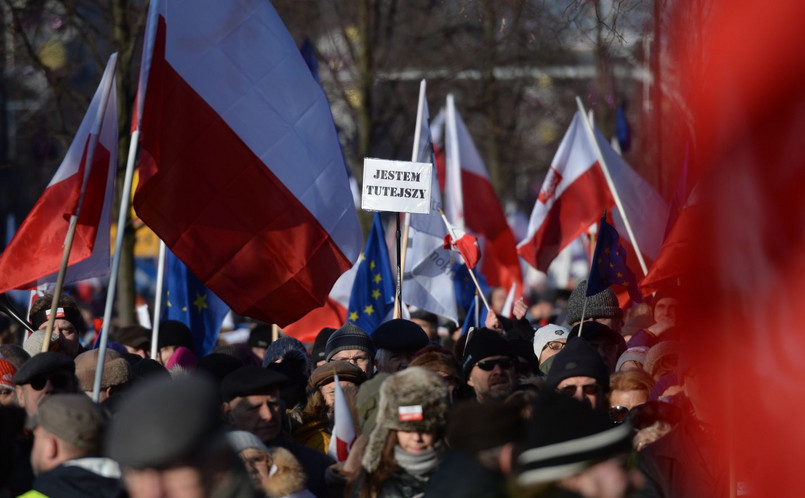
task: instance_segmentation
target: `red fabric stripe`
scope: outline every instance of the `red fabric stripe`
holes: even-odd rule
[[[606,180],[597,162],[593,166],[569,185],[555,201],[545,220],[531,239],[518,249],[520,255],[533,266],[541,271],[547,271],[550,264],[564,247],[587,230],[591,224],[601,217],[605,209],[610,209],[615,204],[610,191],[606,186]]]
[[[468,230],[485,238],[484,245],[482,249],[482,272],[491,286],[500,286],[509,289],[512,283],[522,284],[522,275],[514,237],[502,209],[496,193],[488,180],[472,173],[462,169],[462,191],[464,202],[465,225]]]
[[[326,327],[330,327],[336,329],[340,328],[346,321],[347,310],[330,297],[324,305],[311,311],[301,319],[283,328],[283,332],[290,336],[295,338],[304,343],[313,343],[320,330]]]
[[[284,326],[323,304],[332,284],[351,264],[315,218],[228,126],[220,117],[165,61],[165,21],[160,16],[142,119],[140,182],[133,202],[138,214],[191,270],[236,312]]]

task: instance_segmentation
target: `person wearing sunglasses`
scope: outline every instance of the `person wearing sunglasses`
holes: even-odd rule
[[[587,403],[595,409],[605,411],[609,407],[605,396],[609,388],[609,370],[595,348],[585,340],[576,337],[568,340],[565,346],[554,358],[553,363],[546,380],[546,387],[560,393]]]
[[[462,369],[468,385],[473,388],[477,401],[482,402],[493,400],[504,400],[515,388],[515,354],[509,342],[499,333],[486,328],[482,328],[471,331],[465,348]]]
[[[24,408],[28,416],[35,414],[42,399],[48,395],[64,393],[78,393],[78,382],[75,375],[75,364],[73,360],[60,352],[44,352],[34,356],[20,367],[14,375],[13,380],[16,387],[17,400],[20,407]]]

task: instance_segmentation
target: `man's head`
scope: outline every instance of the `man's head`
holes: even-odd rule
[[[538,359],[540,365],[549,358],[557,354],[564,346],[569,335],[569,330],[565,327],[552,324],[548,324],[536,330],[533,339],[533,346],[534,352]]]
[[[112,390],[131,381],[132,377],[129,363],[115,350],[106,350],[100,388],[100,401],[106,400],[111,394]],[[93,390],[98,361],[98,350],[94,349],[80,354],[75,359],[75,374],[78,380],[79,389],[90,396]]]
[[[573,327],[570,332],[569,337],[578,337],[580,331],[584,339],[589,343],[595,347],[604,362],[611,373],[615,371],[618,359],[626,350],[626,344],[622,336],[603,323],[593,321],[584,323],[583,327],[578,324]]]
[[[335,396],[335,376],[338,376],[340,386],[344,393],[354,397],[357,393],[357,389],[367,378],[364,372],[358,367],[346,361],[335,360],[316,368],[311,375],[308,385],[308,401],[305,412],[309,410],[317,412],[309,414],[324,418],[325,414],[327,418],[332,423],[334,414]]]
[[[168,361],[175,351],[180,347],[188,348],[191,352],[195,353],[193,335],[190,329],[183,323],[175,320],[165,320],[160,323],[158,341],[158,358],[156,358],[161,364],[166,365]]]
[[[378,350],[376,358],[377,370],[382,372],[393,373],[405,369],[409,364],[414,353],[418,350],[426,346],[429,342],[428,336],[420,326],[410,320],[400,319],[393,319],[382,324],[373,332],[372,339]]]
[[[0,358],[0,406],[16,406],[17,404],[15,390],[15,386],[13,382],[13,377],[17,370],[15,366],[4,359]]]
[[[515,366],[514,353],[508,341],[498,332],[484,328],[472,330],[465,347],[462,369],[467,380],[467,384],[473,388],[478,401],[499,400],[505,399],[511,393],[515,386]]]
[[[44,397],[49,395],[78,392],[77,380],[75,376],[75,362],[63,354],[56,352],[46,352],[37,354],[25,363],[14,375],[13,380],[16,387],[17,403],[23,408],[29,416],[35,414],[39,404]]]
[[[150,330],[139,325],[129,325],[118,330],[114,337],[114,341],[124,346],[129,353],[137,355],[143,358],[150,358],[151,340],[152,334]]]
[[[230,423],[235,429],[248,431],[254,434],[266,444],[270,444],[280,436],[282,429],[282,416],[284,408],[280,396],[280,389],[288,382],[288,378],[277,372],[252,365],[248,365],[232,372],[222,380],[220,390],[223,403],[223,411]]]
[[[420,309],[411,312],[411,321],[417,324],[425,331],[428,336],[430,341],[438,342],[439,339],[438,334],[438,318],[436,314]]]
[[[656,323],[672,326],[676,324],[677,312],[680,301],[675,289],[664,289],[657,292],[654,299],[653,318]]]
[[[605,410],[606,400],[605,395],[609,387],[609,371],[596,349],[585,340],[577,338],[572,338],[567,343],[564,349],[556,355],[546,381],[546,387],[582,401],[586,401],[594,408]]]
[[[568,302],[567,315],[567,321],[572,326],[580,322],[582,318],[582,310],[585,321],[595,321],[603,324],[619,334],[623,326],[623,313],[619,306],[618,300],[614,291],[608,287],[602,291],[592,296],[586,297],[587,284],[586,280],[579,283],[572,292]]]
[[[31,456],[31,461],[34,473],[38,475],[52,469],[68,460],[99,454],[102,431],[105,421],[103,410],[84,394],[57,394],[43,399],[36,414],[29,418],[26,427],[34,432],[34,440]]]
[[[247,341],[247,345],[256,356],[260,358],[261,362],[265,358],[266,350],[272,342],[273,338],[273,332],[271,326],[263,324],[259,324],[251,330]]]
[[[56,317],[52,334],[57,336],[60,343],[60,350],[69,356],[74,358],[78,354],[80,347],[79,336],[86,328],[85,322],[75,301],[67,295],[61,295],[56,311]],[[36,329],[45,331],[49,318],[53,299],[53,295],[47,294],[38,298],[33,304],[30,311],[31,322]]]
[[[357,366],[363,370],[367,377],[371,377],[374,371],[375,347],[373,341],[365,331],[350,322],[343,326],[331,334],[327,341],[325,348],[325,361],[329,362],[336,360],[347,361]]]
[[[320,330],[316,337],[311,350],[311,358],[314,364],[314,368],[326,363],[326,346],[330,337],[337,329],[326,327]]]

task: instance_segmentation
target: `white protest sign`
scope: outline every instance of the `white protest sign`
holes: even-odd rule
[[[364,164],[362,199],[361,207],[365,210],[415,213],[420,214],[428,214],[430,210],[432,165],[428,163],[384,160],[365,157]]]

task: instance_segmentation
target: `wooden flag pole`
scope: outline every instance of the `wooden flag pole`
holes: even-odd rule
[[[162,307],[162,300],[164,285],[164,276],[166,260],[166,245],[162,239],[160,239],[158,257],[157,279],[156,284],[154,310],[153,314],[152,327],[151,350],[150,354],[152,359],[158,360],[158,343],[160,323],[160,318]]]
[[[472,269],[467,265],[467,269],[486,308],[488,312],[492,312],[491,306],[489,304]],[[447,220],[443,210],[440,209],[439,211],[452,240],[454,241],[458,239],[456,239],[456,235],[451,225]]]
[[[402,300],[401,296],[402,288],[402,265],[401,242],[401,215],[398,211],[396,214],[396,230],[395,234],[396,240],[396,258],[397,274],[396,283],[395,302],[393,316],[396,320],[402,317]]]
[[[75,211],[71,216],[64,244],[64,248],[53,296],[42,346],[41,352],[48,352],[56,318],[56,314],[61,296],[67,268],[77,226],[77,221],[80,215],[93,162],[101,128],[104,120],[112,86],[116,82],[112,77],[112,85],[107,85],[103,90],[100,103],[90,131],[90,138],[84,164],[85,169],[78,201]],[[114,74],[117,64],[117,52],[110,56],[104,76],[110,71]]]
[[[648,269],[638,244],[625,210],[611,176],[610,172],[597,141],[591,124],[588,120],[581,100],[577,95],[576,102],[589,139],[593,147],[600,165],[605,177],[610,190],[621,215],[631,243],[639,262],[644,275],[647,275]]]

